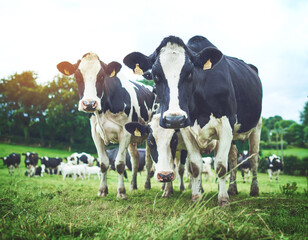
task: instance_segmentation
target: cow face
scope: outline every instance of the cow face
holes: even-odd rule
[[[72,64],[68,62],[62,62],[57,65],[58,70],[63,74],[69,76],[74,74],[77,83],[80,99],[78,107],[78,110],[90,113],[102,110],[101,100],[103,93],[104,84],[104,80],[106,76],[111,77],[115,77],[121,68],[121,64],[114,62],[107,65],[101,61],[95,53],[86,53],[76,64]]]
[[[175,178],[174,161],[178,139],[176,131],[172,129],[165,129],[159,126],[159,115],[155,115],[149,125],[144,125],[134,122],[129,123],[125,125],[126,130],[135,136],[141,136],[139,137],[147,136],[147,142],[150,149],[151,157],[155,164],[155,172],[154,176],[157,181],[162,182],[172,182]]]
[[[220,51],[213,47],[206,48],[197,55],[195,55],[189,50],[181,39],[173,36],[171,36],[164,39],[160,45],[153,54],[148,57],[140,53],[135,52],[128,55],[124,58],[124,63],[129,67],[133,69],[136,74],[142,74],[150,69],[152,70],[152,77],[154,81],[158,98],[160,103],[161,111],[160,125],[165,128],[182,128],[192,124],[190,120],[190,114],[191,104],[198,104],[195,99],[192,98],[195,88],[201,87],[202,83],[196,82],[201,80],[206,81],[206,71],[211,69],[220,61],[223,56]]]

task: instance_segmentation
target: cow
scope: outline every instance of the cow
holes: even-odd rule
[[[38,163],[38,158],[39,160],[38,154],[33,152],[26,152],[21,154],[25,156],[25,165],[27,170],[26,171],[26,175],[30,177],[34,176],[36,167]]]
[[[243,179],[243,183],[246,183],[245,174],[247,174],[247,182],[250,182],[249,181],[250,174],[251,168],[250,159],[248,157],[249,155],[247,150],[244,150],[243,153],[240,153],[238,159],[238,163],[239,167],[238,168],[241,172],[242,177]]]
[[[212,182],[213,178],[213,174],[211,169],[212,161],[213,163],[213,158],[211,157],[204,157],[202,158],[203,162],[202,172],[205,176],[205,179],[211,182]]]
[[[202,160],[199,148],[205,148],[213,139],[217,139],[219,143],[217,149],[214,165],[219,178],[219,184],[218,205],[223,206],[228,206],[230,202],[229,195],[236,194],[237,190],[235,178],[236,174],[237,150],[233,140],[242,140],[249,139],[249,152],[251,156],[253,179],[251,185],[250,195],[257,196],[259,192],[257,177],[258,158],[261,124],[262,86],[256,67],[236,58],[224,55],[218,48],[209,44],[207,39],[201,36],[192,37],[186,45],[180,37],[170,36],[165,38],[152,54],[148,56],[138,52],[131,53],[124,58],[123,62],[137,74],[141,74],[150,70],[154,81],[157,94],[160,104],[160,125],[164,128],[180,129],[188,152],[189,168],[192,178],[192,201],[200,200],[201,190],[198,186],[201,182]],[[172,165],[168,163],[168,167],[157,169],[158,174],[169,175],[174,172]],[[232,170],[229,191],[227,189],[225,176],[228,168],[228,159]]]
[[[88,177],[88,181],[90,179],[90,175],[94,175],[95,178],[97,176],[99,180],[100,178],[101,172],[99,167],[97,166],[86,166],[85,169],[85,173]]]
[[[179,187],[181,191],[184,191],[185,189],[183,181],[183,177],[185,166],[187,159],[187,150],[184,141],[180,132],[173,129],[168,129],[160,127],[160,114],[155,114],[149,124],[142,124],[134,122],[129,123],[125,125],[126,130],[130,133],[135,136],[146,136],[148,145],[150,149],[150,154],[155,166],[155,170],[154,177],[158,182],[167,183],[164,189],[163,197],[167,197],[171,196],[173,192],[171,183],[176,177],[176,171],[171,171],[174,167],[178,165],[178,173],[180,177],[180,183]],[[213,140],[207,147],[206,149],[203,149],[207,154],[216,148],[216,140]],[[200,181],[197,187],[203,192],[202,185]],[[178,155],[176,159],[180,159],[179,163],[175,162],[175,156]],[[159,169],[166,169],[166,172],[162,171],[163,172],[159,171]]]
[[[18,168],[18,172],[20,175],[20,167],[19,169],[20,161],[21,161],[20,154],[12,153],[8,155],[10,156],[5,157],[1,157],[0,159],[3,159],[3,164],[8,166],[9,174],[11,177],[14,173],[15,168]]]
[[[270,182],[272,182],[272,175],[275,175],[276,177],[276,182],[278,182],[280,172],[283,171],[283,165],[281,160],[280,157],[279,157],[274,154],[271,156],[267,157],[267,169],[269,176]]]
[[[119,198],[126,199],[126,193],[124,185],[123,176],[125,168],[125,160],[127,148],[132,158],[132,179],[130,189],[137,189],[137,174],[139,159],[137,148],[137,141],[141,143],[143,139],[131,137],[129,133],[125,131],[124,126],[127,122],[135,121],[145,123],[149,122],[151,118],[153,104],[155,99],[154,93],[149,89],[142,85],[126,79],[120,72],[122,65],[117,62],[113,62],[106,64],[94,53],[91,52],[84,55],[75,65],[68,62],[62,62],[57,65],[58,70],[65,75],[69,76],[74,74],[77,83],[80,99],[77,110],[85,112],[90,114],[91,133],[98,153],[102,174],[98,195],[104,198],[108,193],[107,180],[106,176],[109,165],[109,161],[106,150],[106,146],[110,143],[119,143],[119,151],[115,161],[115,166],[119,176],[118,180],[117,195]],[[146,155],[147,176],[145,188],[150,190],[150,172],[152,164],[148,151]]]
[[[77,157],[77,164],[83,163],[85,164],[89,164],[87,165],[91,167],[92,165],[93,167],[93,164],[95,160],[95,158],[89,154],[83,152],[83,153],[78,154]]]
[[[54,169],[55,172],[53,172],[59,174],[58,167],[62,161],[62,158],[56,157],[48,157],[46,156],[44,157],[39,158],[41,159],[41,164],[45,166],[45,170],[46,170],[48,174],[52,174]]]
[[[45,170],[45,166],[43,163],[40,167],[39,165],[35,170],[35,172],[34,176],[37,177],[43,177]],[[26,172],[26,176],[28,173],[29,172]]]

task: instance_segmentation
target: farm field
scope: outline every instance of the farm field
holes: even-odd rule
[[[108,180],[109,195],[105,198],[97,197],[99,179],[82,180],[78,179],[74,182],[70,177],[63,181],[61,176],[55,175],[29,178],[24,175],[25,170],[23,156],[19,175],[16,169],[14,176],[10,177],[7,169],[0,161],[0,239],[307,239],[308,233],[308,179],[304,177],[281,175],[278,184],[274,181],[270,183],[267,174],[258,173],[260,197],[249,197],[250,184],[242,182],[239,171],[237,183],[240,194],[231,198],[230,208],[218,208],[217,203],[217,191],[218,187],[216,183],[203,181],[203,187],[205,191],[201,202],[191,205],[191,192],[188,188],[183,194],[179,191],[177,179],[174,183],[174,195],[169,198],[162,198],[161,184],[152,179],[152,190],[144,190],[145,172],[138,176],[138,190],[129,191],[130,181],[126,180],[125,185],[127,193],[127,200],[121,200],[116,197],[117,179],[117,174],[111,170],[108,174]],[[41,155],[65,157],[70,155],[67,151],[0,144],[0,152],[2,156],[14,152],[20,153],[33,150]],[[296,191],[282,192],[282,186],[295,182],[297,187]],[[132,173],[128,172],[129,180]],[[186,186],[189,179],[185,178]]]

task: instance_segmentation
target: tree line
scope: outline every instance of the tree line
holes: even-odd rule
[[[37,74],[31,71],[25,71],[20,74],[16,73],[6,78],[0,79],[0,141],[5,142],[19,143],[29,145],[39,145],[45,147],[65,148],[71,150],[86,151],[92,153],[96,152],[91,136],[89,118],[88,114],[78,111],[78,104],[79,98],[77,89],[77,85],[74,78],[61,75],[55,76],[53,80],[44,84],[37,83]],[[300,123],[290,120],[285,120],[280,116],[275,116],[267,118],[263,118],[263,123],[261,137],[261,148],[279,148],[291,145],[301,147],[307,146],[308,140],[308,100],[300,114]],[[248,146],[245,145],[238,147],[240,151]]]

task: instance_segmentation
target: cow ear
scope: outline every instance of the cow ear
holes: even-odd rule
[[[77,64],[74,64],[74,65],[70,63],[65,61],[58,64],[57,67],[59,71],[63,74],[67,76],[69,76],[73,74],[74,74],[78,67],[80,62],[80,59]]]
[[[110,63],[106,66],[106,74],[111,77],[117,76],[116,75],[120,70],[122,67],[123,66],[119,63],[115,61],[114,61]]]
[[[144,125],[137,122],[132,122],[125,124],[125,129],[132,135],[138,137],[142,137],[148,135],[150,131],[150,126],[148,125]]]
[[[125,65],[133,70],[135,74],[139,75],[143,75],[146,71],[152,68],[153,63],[151,60],[151,58],[139,52],[135,52],[128,54],[123,60],[123,61]]]
[[[220,51],[216,48],[208,47],[210,48],[206,48],[198,54],[195,58],[194,62],[195,66],[196,66],[204,70],[214,69],[212,68],[220,61],[223,56],[222,52]]]

